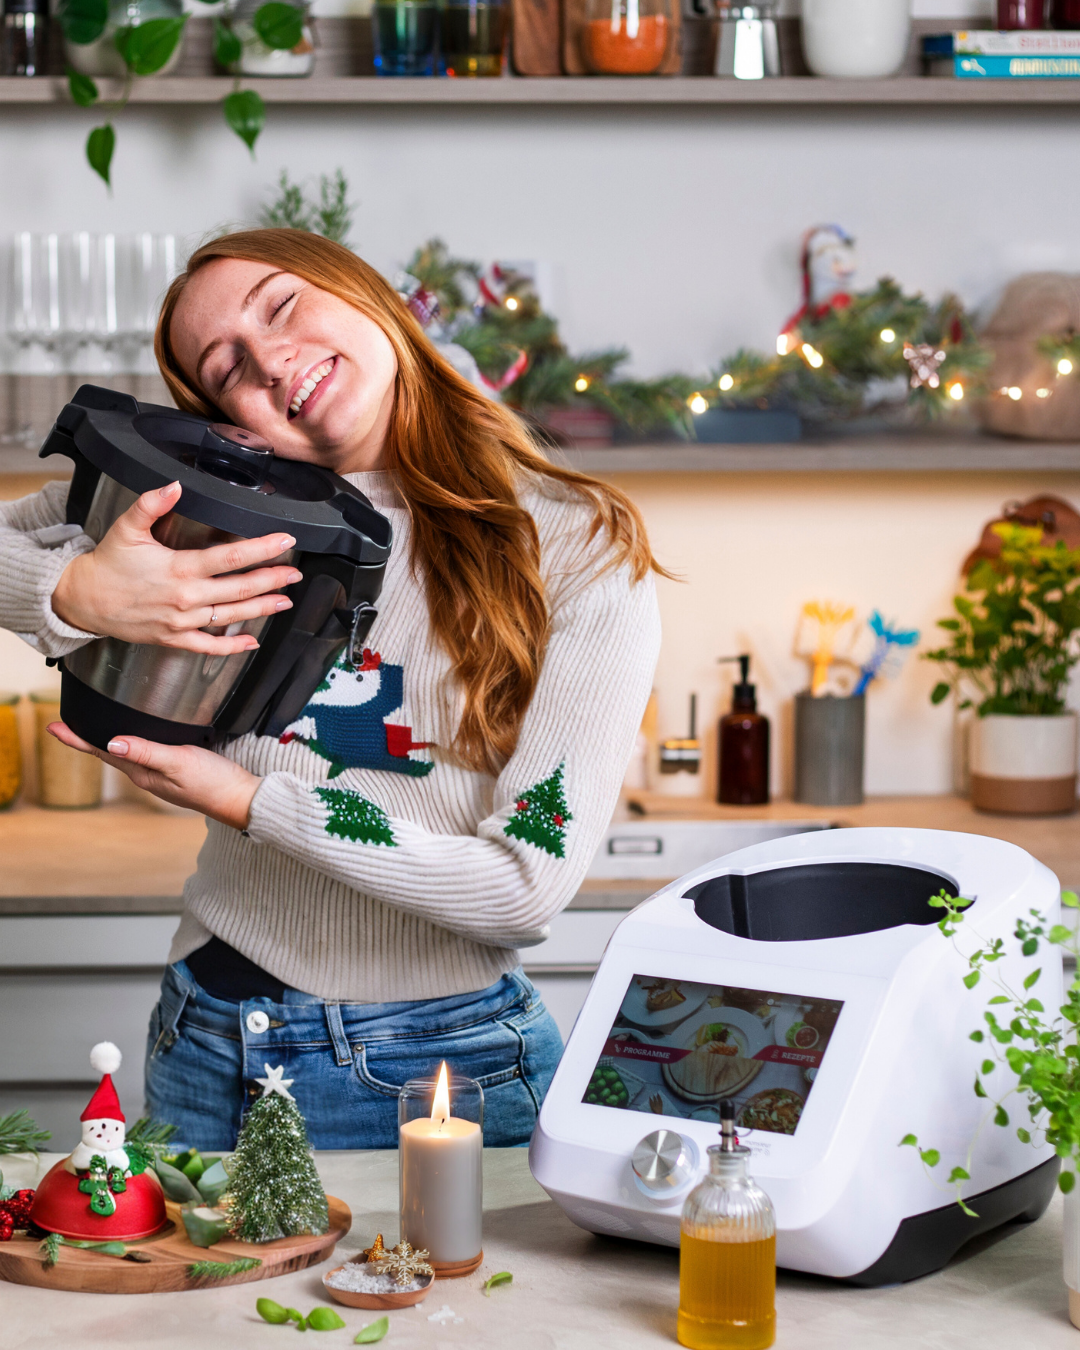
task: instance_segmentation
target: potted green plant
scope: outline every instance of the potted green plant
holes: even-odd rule
[[[1075,927],[1054,923],[1033,909],[1028,919],[1019,920],[1013,937],[1033,966],[1017,989],[998,975],[997,965],[1008,953],[1003,939],[983,942],[965,956],[968,969],[962,980],[969,989],[990,986],[994,991],[983,1010],[983,1026],[970,1032],[970,1040],[986,1048],[972,1087],[976,1096],[987,1101],[988,1118],[999,1128],[1014,1129],[1022,1144],[1044,1138],[1063,1163],[1057,1182],[1064,1195],[1063,1272],[1068,1291],[1070,1320],[1080,1329],[1080,1188],[1076,1183],[1080,1157],[1080,1047],[1076,1044],[1080,1018],[1080,974],[1074,974],[1060,1009],[1047,1009],[1037,996],[1042,970],[1036,958],[1060,960],[1060,951],[1080,958],[1080,937]],[[937,927],[954,944],[972,899],[951,896],[943,889],[928,904],[945,912]],[[955,1159],[947,1180],[955,1187],[957,1202],[966,1213],[975,1214],[961,1194],[969,1179],[974,1138],[962,1163]],[[898,1143],[916,1148],[925,1166],[931,1170],[948,1161],[936,1147],[922,1147],[916,1135],[908,1134]],[[1080,898],[1072,891],[1062,891],[1061,903],[1070,910],[1080,909]],[[1014,1123],[1019,1105],[1022,1124]]]
[[[119,113],[127,106],[136,78],[170,74],[179,60],[187,18],[181,0],[60,0],[58,15],[64,37],[69,95],[77,106]],[[234,76],[250,74],[302,75],[311,73],[314,57],[308,20],[308,0],[238,0],[213,17],[213,46],[215,63]],[[221,102],[226,123],[252,151],[265,122],[265,105],[258,91],[241,88],[238,77]],[[111,119],[91,130],[85,143],[88,164],[109,186],[116,135]],[[95,77],[117,77],[123,80],[117,99],[102,99]]]
[[[953,599],[955,614],[938,622],[949,635],[947,644],[924,656],[945,666],[949,677],[935,686],[930,700],[937,705],[956,691],[961,709],[974,708],[970,745],[971,797],[977,809],[1015,814],[1068,813],[1076,808],[1077,758],[1077,718],[1064,702],[1070,673],[1080,658],[1080,549],[1070,549],[1061,541],[1045,545],[1041,528],[1002,522],[992,528],[1002,541],[999,555],[978,558],[967,573],[963,593]]]

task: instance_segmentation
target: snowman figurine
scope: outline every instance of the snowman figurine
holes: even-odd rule
[[[69,1159],[74,1171],[88,1170],[94,1156],[103,1157],[107,1168],[118,1168],[125,1172],[129,1171],[129,1158],[125,1149],[126,1119],[123,1114],[111,1075],[119,1069],[122,1056],[117,1046],[109,1042],[103,1042],[94,1046],[90,1054],[91,1066],[103,1075],[100,1083],[80,1117],[81,1125],[81,1140]]]
[[[162,1229],[167,1221],[164,1198],[159,1180],[149,1165],[149,1155],[134,1144],[126,1145],[126,1122],[112,1078],[121,1065],[121,1052],[113,1043],[103,1042],[94,1046],[89,1056],[92,1067],[103,1076],[80,1117],[81,1140],[71,1154],[54,1165],[38,1185],[29,1217],[43,1231],[80,1241],[114,1240],[131,1241],[149,1237]]]

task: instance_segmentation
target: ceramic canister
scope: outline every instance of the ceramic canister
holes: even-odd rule
[[[802,42],[807,65],[815,75],[834,78],[880,78],[895,75],[903,64],[909,47],[911,26],[910,0],[802,0]]]
[[[971,726],[970,757],[972,803],[979,809],[1014,814],[1049,814],[1073,811],[1076,806],[1077,766],[1077,715],[1072,712],[1051,716],[990,715],[973,719]]]

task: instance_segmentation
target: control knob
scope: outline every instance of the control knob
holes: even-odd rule
[[[637,1183],[646,1193],[655,1198],[670,1196],[685,1188],[695,1175],[698,1167],[698,1149],[692,1141],[669,1129],[660,1129],[645,1136],[635,1147],[631,1162]]]

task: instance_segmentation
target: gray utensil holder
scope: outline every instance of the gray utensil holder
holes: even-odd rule
[[[863,782],[865,726],[865,696],[843,697],[826,696],[814,697],[807,691],[795,696],[795,776],[794,801],[824,806],[860,804],[864,799]]]

